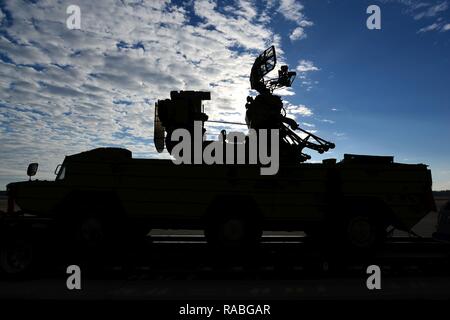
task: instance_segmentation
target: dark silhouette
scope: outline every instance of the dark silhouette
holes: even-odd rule
[[[257,57],[251,69],[250,81],[251,87],[259,93],[255,98],[247,96],[246,111],[246,123],[249,129],[253,129],[257,132],[261,129],[280,129],[280,156],[282,162],[304,162],[312,157],[303,153],[303,149],[308,148],[323,153],[335,147],[335,145],[301,128],[295,120],[286,116],[281,97],[273,94],[274,89],[292,86],[296,73],[288,70],[288,65],[282,66],[278,72],[278,78],[268,79],[263,78],[276,67],[276,54],[275,47],[271,46]],[[205,133],[204,122],[208,121],[208,117],[203,111],[201,100],[210,100],[210,92],[183,91],[179,92],[171,91],[171,99],[159,100],[155,106],[154,141],[158,152],[162,152],[165,144],[170,154],[175,143],[172,140],[172,134],[174,130],[184,128],[194,135],[194,121],[202,121],[202,133]],[[305,134],[304,139],[295,133],[295,129]],[[207,146],[211,141],[204,141],[202,145]],[[223,143],[227,145],[225,133]],[[224,145],[224,150],[228,149]]]
[[[29,181],[12,183],[7,186],[8,200],[8,212],[1,216],[1,236],[0,268],[3,272],[19,273],[27,269],[34,261],[28,246],[37,242],[28,240],[37,232],[56,246],[98,259],[111,250],[115,253],[121,248],[134,247],[152,229],[202,229],[211,247],[247,255],[253,252],[259,243],[263,230],[305,231],[309,239],[337,255],[349,252],[360,254],[370,251],[383,243],[389,226],[408,231],[435,207],[431,191],[431,174],[425,165],[394,164],[393,157],[346,155],[341,162],[329,158],[321,163],[303,163],[310,157],[302,152],[306,148],[323,153],[335,145],[301,129],[294,119],[286,117],[280,97],[272,94],[274,89],[291,85],[296,74],[283,65],[276,79],[265,80],[264,76],[274,68],[277,61],[274,46],[261,53],[254,63],[250,77],[251,87],[260,93],[257,97],[247,99],[246,123],[250,129],[280,129],[280,167],[277,175],[260,175],[261,164],[219,165],[176,165],[170,160],[146,159],[133,159],[130,151],[118,148],[100,148],[65,157],[54,181]],[[198,121],[203,125],[208,119],[200,102],[211,99],[209,92],[173,91],[168,99],[158,101],[155,107],[155,146],[160,153],[166,146],[170,153],[174,146],[171,136],[176,129],[185,129],[191,133],[195,130],[194,123]],[[20,250],[24,259],[20,264],[13,259]],[[29,170],[30,176],[35,173],[37,166],[33,165]],[[304,135],[303,139],[294,131],[299,129]],[[226,140],[224,132],[224,145],[234,143]],[[212,141],[203,141],[203,149]],[[46,226],[36,230],[37,225]]]

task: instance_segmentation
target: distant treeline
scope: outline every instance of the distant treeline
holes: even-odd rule
[[[433,191],[434,198],[435,197],[446,197],[450,198],[450,190],[444,190],[442,191]]]
[[[444,190],[442,191],[433,191],[434,198],[435,197],[446,197],[450,198],[450,190]],[[6,191],[0,191],[0,196],[6,196]]]

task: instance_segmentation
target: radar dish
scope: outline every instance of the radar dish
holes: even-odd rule
[[[165,130],[159,117],[158,110],[158,103],[155,103],[154,125],[154,143],[157,151],[160,153],[165,150],[164,149],[165,135]]]
[[[256,58],[251,70],[250,80],[251,88],[256,90],[261,93],[263,91],[267,90],[267,89],[264,83],[264,76],[274,69],[276,64],[276,53],[275,48],[272,44],[272,46],[268,48],[263,52]]]

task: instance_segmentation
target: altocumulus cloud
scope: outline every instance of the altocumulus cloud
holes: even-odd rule
[[[214,0],[198,0],[178,3],[163,0],[141,1],[75,1],[81,7],[81,30],[66,29],[66,9],[72,1],[12,1],[0,2],[0,190],[9,181],[23,178],[27,162],[38,161],[41,165],[39,178],[50,178],[54,167],[66,155],[101,146],[117,146],[130,148],[136,156],[149,157],[156,155],[153,143],[153,110],[155,100],[168,97],[170,90],[208,90],[212,92],[212,101],[206,104],[211,118],[232,121],[243,121],[245,98],[249,93],[248,74],[255,55],[269,45],[275,43],[283,60],[282,39],[285,35],[278,35],[271,29],[271,16],[277,13],[294,22],[296,29],[311,26],[302,13],[303,7],[294,1],[251,1],[247,0],[233,1],[219,7]],[[311,111],[304,105],[295,114],[309,115]],[[292,37],[296,38],[300,31],[294,31]]]
[[[432,0],[428,1],[416,0],[377,0],[383,3],[390,3],[392,2],[401,4],[405,7],[403,12],[413,17],[414,20],[421,21],[426,24],[416,32],[418,33],[424,33],[434,31],[444,32],[450,30],[449,15],[449,0]]]

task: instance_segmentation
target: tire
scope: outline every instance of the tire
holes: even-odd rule
[[[69,216],[65,216],[57,222],[56,229],[56,237],[59,241],[55,242],[55,247],[58,251],[70,253],[70,256],[65,257],[68,259],[73,258],[82,261],[87,257],[89,261],[93,258],[96,260],[101,258],[106,252],[107,247],[110,242],[110,237],[111,231],[105,220],[100,217],[93,215],[80,216],[78,217],[73,215]]]
[[[383,233],[383,227],[381,223],[374,218],[370,216],[364,215],[353,215],[347,219],[346,224],[346,228],[345,239],[350,248],[358,250],[369,250],[377,248],[384,240]]]
[[[12,235],[3,241],[0,247],[0,272],[8,277],[22,277],[30,273],[33,269],[35,262],[35,252],[32,242],[30,238],[19,234],[20,235],[14,236]]]
[[[122,235],[124,230],[123,226],[127,225],[124,221],[125,217],[120,203],[114,193],[106,192],[73,191],[55,210],[55,218],[60,229],[60,235],[66,241],[73,245],[89,248],[103,247],[106,243]]]
[[[255,247],[260,243],[262,232],[260,221],[253,219],[234,216],[223,216],[214,221],[210,221],[205,230],[205,235],[208,243],[213,246],[225,249],[241,249]]]
[[[325,222],[325,225],[317,226],[314,230],[310,230],[307,234],[309,239],[313,245],[318,245],[320,249],[327,253],[327,255],[341,257],[348,254],[358,256],[370,255],[379,249],[383,245],[386,238],[386,225],[381,219],[377,218],[377,214],[365,213],[364,211],[361,213],[351,213],[346,216],[341,217]]]
[[[92,215],[76,220],[72,223],[71,234],[71,239],[68,240],[74,248],[78,258],[93,265],[102,265],[112,260],[116,261],[128,256],[129,254],[137,251],[145,245],[150,228],[145,225],[132,223],[124,217],[120,219],[115,217],[97,216]]]
[[[107,243],[109,236],[109,231],[105,225],[105,223],[102,219],[95,217],[88,217],[81,220],[77,226],[76,235],[78,241],[80,241],[81,245],[89,249],[98,249],[102,247]]]

